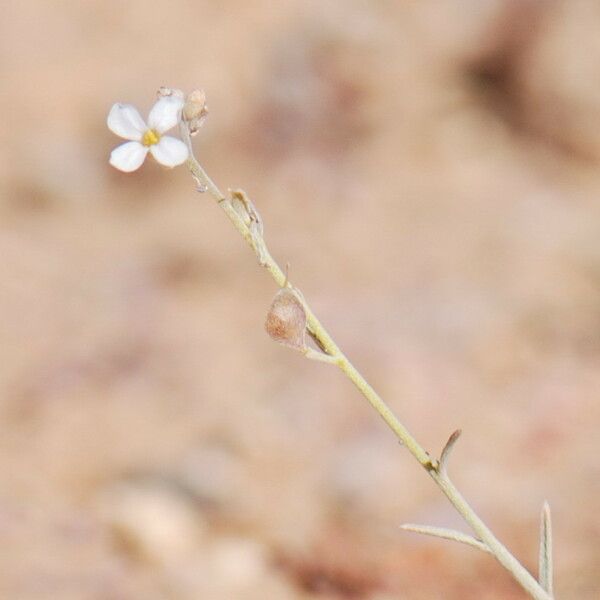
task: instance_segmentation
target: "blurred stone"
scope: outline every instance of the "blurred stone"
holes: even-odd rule
[[[529,46],[523,55],[519,76],[522,85],[521,100],[525,111],[524,118],[527,126],[566,152],[573,152],[594,160],[600,160],[600,35],[600,4],[586,0],[562,0],[547,4],[544,17],[538,24]]]
[[[205,526],[190,497],[178,490],[159,483],[140,483],[128,482],[118,484],[106,490],[101,497],[101,510],[117,541],[127,553],[138,559],[161,565],[172,564],[190,557],[202,543],[205,532]]]
[[[256,586],[262,578],[267,577],[268,563],[265,549],[260,543],[246,538],[237,537],[225,537],[212,542],[207,560],[209,573],[216,578],[226,581],[232,589]]]

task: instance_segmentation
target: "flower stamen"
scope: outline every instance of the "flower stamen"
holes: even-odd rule
[[[158,143],[160,139],[160,134],[153,129],[147,129],[143,135],[141,142],[144,146],[148,147],[154,145]]]

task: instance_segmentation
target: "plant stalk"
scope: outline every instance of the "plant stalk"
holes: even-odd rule
[[[401,442],[428,473],[450,502],[495,557],[511,574],[516,581],[536,600],[553,600],[535,579],[495,536],[479,517],[450,480],[444,470],[440,470],[438,461],[430,457],[428,453],[397,418],[383,400],[344,354],[304,300],[303,305],[306,312],[308,331],[321,348],[353,383],[394,433]],[[234,207],[231,202],[218,188],[195,158],[189,129],[186,123],[182,122],[180,128],[182,137],[188,147],[190,155],[187,161],[187,165],[200,189],[209,193],[223,210],[238,231],[255,252],[260,262],[269,272],[280,287],[288,285],[287,276],[270,254],[262,237],[253,232],[247,221]]]

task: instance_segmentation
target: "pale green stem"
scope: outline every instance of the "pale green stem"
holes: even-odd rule
[[[513,576],[518,583],[536,600],[551,600],[551,598],[535,579],[492,533],[469,505],[446,475],[445,471],[440,471],[438,461],[431,458],[427,452],[395,416],[383,400],[343,353],[304,300],[303,304],[307,318],[307,328],[312,337],[323,350],[339,368],[354,384],[407,449],[426,470],[451,503],[496,558]],[[260,262],[269,272],[280,287],[288,285],[287,276],[270,254],[261,236],[257,236],[248,225],[248,221],[235,209],[230,200],[226,198],[207,174],[194,156],[189,129],[185,123],[181,123],[181,134],[189,149],[190,155],[187,164],[200,189],[205,190],[216,200],[238,231],[255,252]]]

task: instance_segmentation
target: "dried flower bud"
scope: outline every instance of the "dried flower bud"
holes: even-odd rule
[[[265,328],[270,337],[274,340],[284,345],[299,350],[306,350],[306,341],[305,343],[307,318],[304,308],[296,293],[288,287],[283,287],[276,295],[268,312],[265,324]]]
[[[188,96],[185,103],[182,114],[184,119],[188,124],[191,135],[195,135],[203,123],[208,113],[208,110],[206,106],[206,97],[204,91],[200,90],[193,90]]]
[[[161,85],[157,92],[157,97],[175,97],[179,98],[183,100],[184,98],[184,94],[181,90],[173,88],[169,88]]]
[[[206,99],[205,92],[202,90],[194,90],[187,97],[183,111],[184,117],[187,120],[195,119],[201,116],[206,109],[205,103]]]

